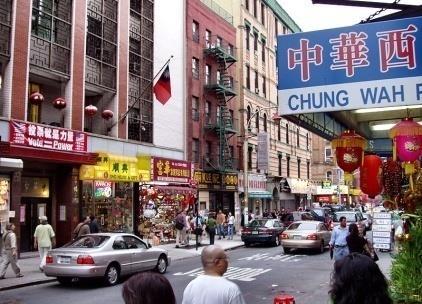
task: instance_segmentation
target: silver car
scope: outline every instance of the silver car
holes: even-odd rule
[[[287,253],[293,248],[307,248],[318,249],[322,253],[324,252],[324,248],[328,245],[331,237],[331,233],[326,227],[324,223],[317,221],[296,221],[291,224],[281,235],[282,239],[281,242],[284,252]]]
[[[44,268],[44,273],[48,276],[57,277],[58,281],[63,284],[71,283],[74,278],[81,278],[102,277],[107,285],[113,285],[117,283],[121,276],[130,274],[146,270],[156,270],[160,273],[165,273],[171,261],[166,250],[159,248],[151,248],[151,245],[145,242],[134,235],[123,233],[100,233],[84,235],[78,238],[60,248],[54,249],[49,251],[46,259],[46,264]]]

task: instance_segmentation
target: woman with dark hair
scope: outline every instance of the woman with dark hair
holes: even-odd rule
[[[352,222],[349,226],[349,234],[346,238],[347,245],[349,249],[349,253],[353,253],[354,252],[364,254],[366,254],[366,250],[367,248],[365,239],[359,235],[359,230],[357,224],[353,223]]]
[[[329,293],[334,304],[393,304],[388,292],[388,285],[386,279],[375,262],[370,258],[364,255],[357,253],[352,253],[344,258],[335,262],[331,282],[331,289]]]
[[[159,303],[172,304],[176,304],[175,296],[172,287],[167,278],[160,274],[152,272],[145,272],[133,276],[124,283],[122,290],[122,294],[125,304],[155,304]]]

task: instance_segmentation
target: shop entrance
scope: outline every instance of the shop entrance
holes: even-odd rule
[[[49,198],[45,198],[23,197],[21,200],[21,213],[25,211],[25,214],[21,214],[20,225],[20,248],[21,252],[31,251],[35,250],[33,246],[34,239],[33,236],[35,229],[39,222],[38,218],[44,215],[48,217],[49,221],[51,220],[51,201]]]

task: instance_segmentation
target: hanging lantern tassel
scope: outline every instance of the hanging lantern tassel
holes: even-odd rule
[[[349,184],[353,183],[353,179],[354,179],[353,173],[345,172],[344,173],[344,179],[345,185],[349,185]]]
[[[397,152],[396,148],[397,150],[396,141],[394,137],[393,142],[393,160],[396,161],[397,159]]]
[[[415,167],[413,163],[409,162],[404,162],[403,165],[405,173],[405,174],[409,176],[409,182],[411,191],[415,190],[414,189],[413,177],[412,176],[416,171],[415,172]]]

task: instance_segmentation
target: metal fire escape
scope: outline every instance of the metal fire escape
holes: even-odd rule
[[[232,136],[236,134],[236,130],[233,126],[233,114],[228,107],[228,102],[236,96],[233,79],[230,76],[227,69],[237,61],[233,54],[233,50],[229,48],[225,48],[220,45],[210,44],[204,50],[204,55],[214,59],[218,66],[217,78],[215,82],[211,81],[205,84],[204,88],[207,93],[215,96],[218,108],[215,120],[206,121],[205,126],[206,129],[214,132],[219,136],[219,143],[218,164],[214,168],[220,171],[232,171],[236,169],[235,166],[232,153],[230,149],[229,140]]]

